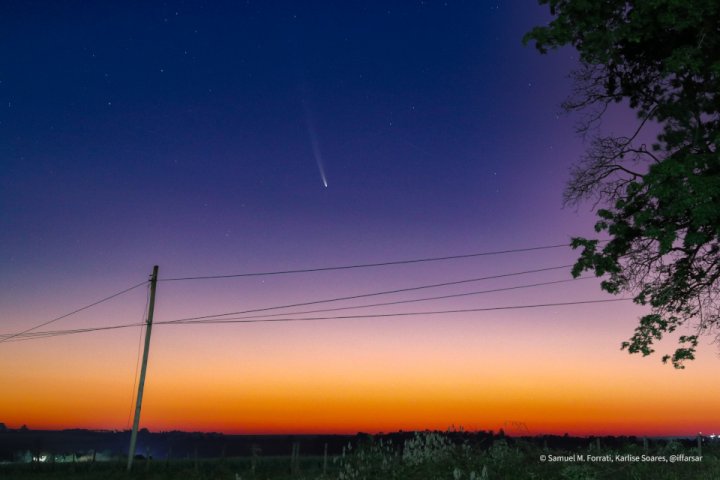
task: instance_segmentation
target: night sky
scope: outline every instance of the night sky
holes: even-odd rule
[[[568,74],[578,60],[570,48],[543,56],[520,41],[526,30],[550,20],[547,11],[532,2],[158,2],[27,2],[4,2],[0,10],[0,314],[3,334],[23,330],[140,282],[159,264],[160,279],[332,266],[462,254],[567,243],[572,235],[593,235],[591,205],[562,209],[562,190],[570,168],[586,148],[572,127],[579,118],[561,114],[559,105],[571,90]],[[645,311],[627,302],[523,310],[241,325],[159,326],[154,331],[141,425],[154,430],[184,429],[247,433],[384,431],[436,428],[496,429],[509,422],[524,422],[532,433],[690,434],[720,430],[720,385],[706,382],[717,371],[717,347],[706,344],[684,372],[662,365],[658,356],[642,359],[618,350]],[[127,329],[0,344],[0,423],[35,428],[127,428],[138,352],[140,329]],[[310,301],[569,264],[576,254],[563,248],[451,261],[296,275],[159,283],[155,321]],[[393,313],[608,299],[593,279],[535,288],[341,312],[337,314]],[[141,322],[147,289],[142,288],[46,327],[51,330]],[[332,307],[478,291],[570,278],[569,269],[328,305]],[[619,108],[608,115],[602,130],[621,134],[631,127],[634,115]]]

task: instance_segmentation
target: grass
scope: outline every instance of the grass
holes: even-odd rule
[[[137,461],[132,474],[125,473],[125,462],[116,462],[0,465],[0,478],[21,480],[62,479],[92,480],[167,479],[212,480],[373,480],[490,480],[494,479],[521,480],[551,479],[570,480],[637,480],[642,479],[665,480],[707,480],[720,478],[720,444],[703,445],[702,460],[698,462],[604,461],[596,459],[587,460],[587,455],[616,459],[615,455],[647,455],[670,459],[670,455],[698,456],[698,449],[672,441],[654,442],[647,450],[641,445],[630,443],[618,448],[604,448],[596,444],[572,450],[548,449],[531,440],[496,439],[490,444],[471,444],[454,436],[437,432],[422,432],[398,445],[382,438],[370,437],[355,445],[349,444],[340,455],[328,460],[327,470],[323,476],[323,457],[301,456],[296,468],[291,468],[291,458],[287,456],[278,457],[232,458],[220,460],[205,460]],[[547,461],[548,456],[584,455],[583,461]]]

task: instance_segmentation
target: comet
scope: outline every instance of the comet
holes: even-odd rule
[[[309,108],[307,102],[304,100],[302,101],[305,113],[305,121],[309,137],[314,158],[318,168],[322,182],[326,189],[328,186],[327,177],[326,177],[322,155],[316,130],[314,122]]]

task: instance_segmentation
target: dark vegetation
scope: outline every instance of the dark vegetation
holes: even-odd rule
[[[144,442],[158,441],[150,458],[138,454],[132,473],[126,473],[126,457],[117,451],[107,459],[93,461],[87,450],[78,451],[74,460],[21,463],[17,462],[0,464],[0,478],[24,480],[67,478],[84,480],[141,479],[243,479],[247,480],[336,479],[450,479],[454,480],[525,479],[720,479],[720,441],[704,437],[700,445],[697,439],[647,439],[632,437],[600,437],[582,438],[566,436],[508,437],[501,433],[452,431],[444,432],[400,432],[391,434],[343,436],[240,436],[175,432],[154,434],[144,431]],[[34,437],[36,447],[35,458],[64,437],[69,445],[87,448],[82,442],[127,437],[127,433],[75,431],[53,432],[29,432],[10,432],[23,442]],[[588,455],[603,456],[627,455],[664,457],[669,460],[671,455],[702,456],[701,461],[611,461],[587,460]],[[571,461],[548,461],[549,456],[583,455],[586,459]],[[6,432],[0,437],[7,446],[10,433]],[[48,439],[44,449],[37,444]],[[328,456],[323,455],[327,443]]]
[[[720,26],[720,2],[714,0],[679,1],[675,0],[539,0],[549,6],[553,19],[548,25],[534,28],[525,37],[525,42],[534,42],[540,52],[572,45],[580,54],[580,67],[572,74],[574,90],[563,106],[569,112],[580,112],[579,133],[592,139],[586,153],[571,172],[564,199],[570,206],[590,200],[597,209],[596,231],[611,240],[603,245],[596,239],[574,238],[573,247],[583,250],[573,270],[574,277],[587,270],[605,278],[601,287],[610,294],[631,293],[636,304],[651,306],[651,312],[641,318],[633,336],[621,346],[629,352],[650,355],[663,336],[677,332],[678,348],[662,357],[678,368],[693,358],[701,335],[712,335],[717,341],[720,322]],[[604,134],[598,127],[609,107],[619,102],[636,112],[637,122],[627,132]]]

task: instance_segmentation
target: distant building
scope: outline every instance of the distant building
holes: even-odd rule
[[[5,424],[1,422],[0,423],[0,432],[6,432],[8,430]]]

